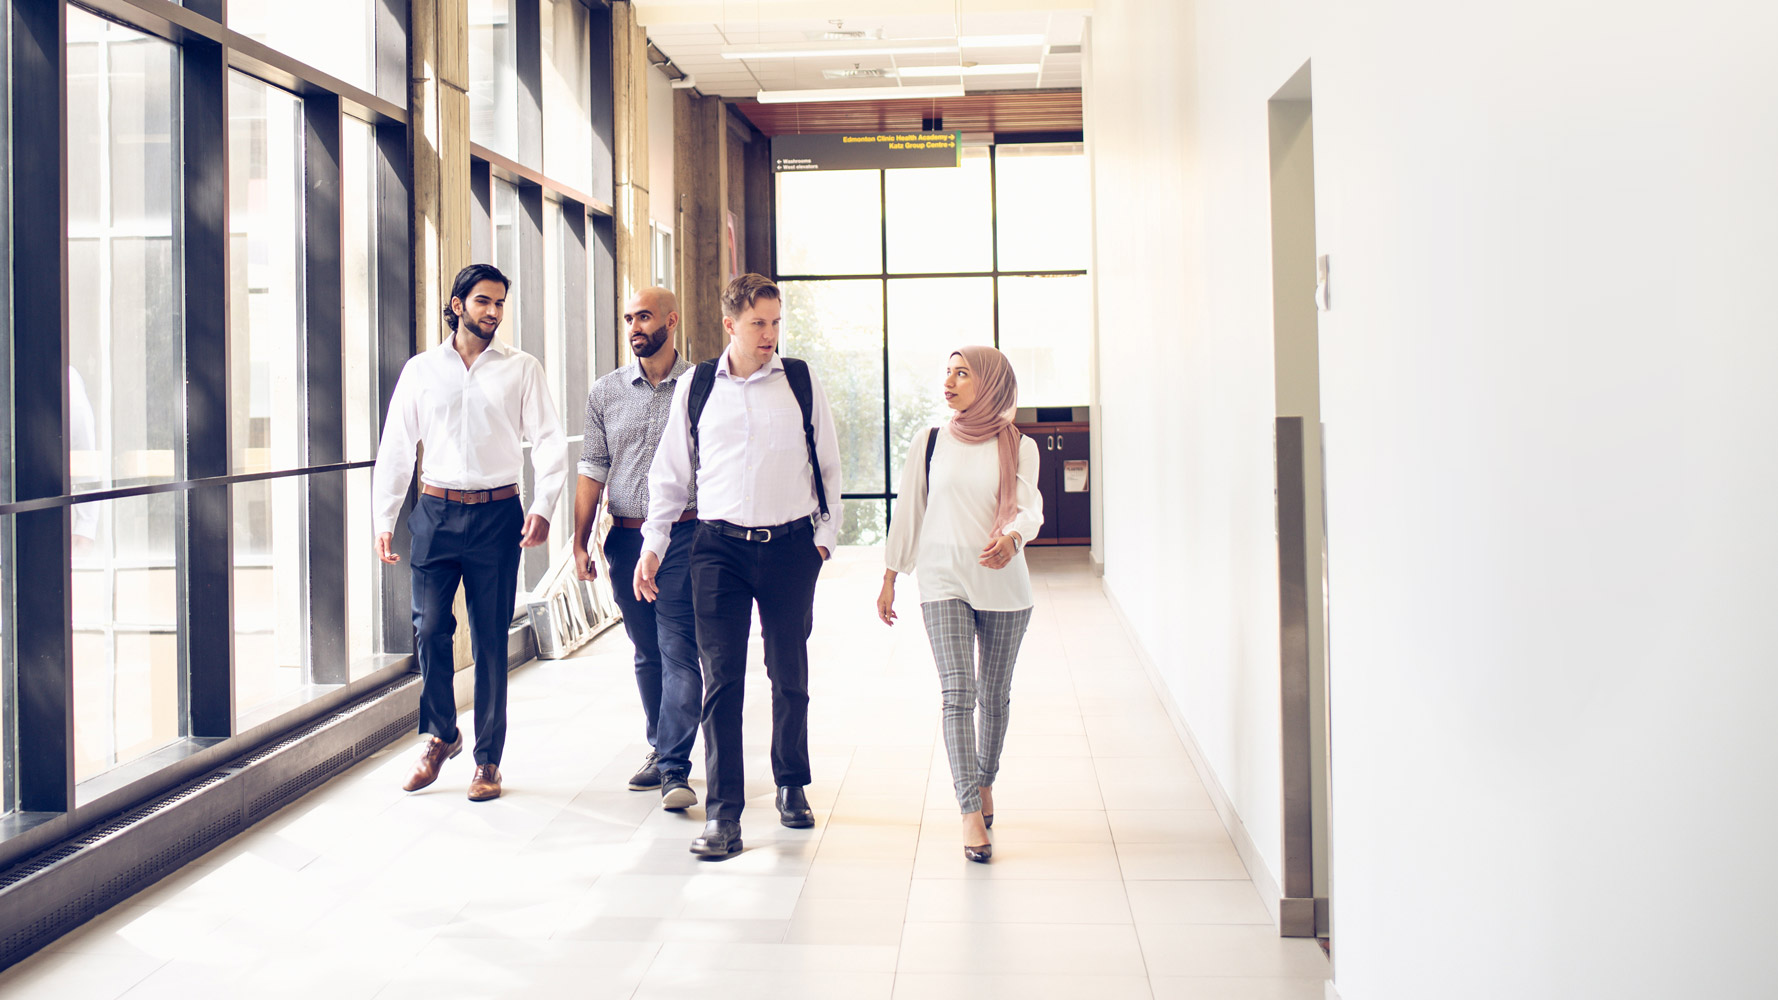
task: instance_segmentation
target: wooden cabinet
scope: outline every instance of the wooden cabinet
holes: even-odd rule
[[[1085,472],[1090,449],[1087,422],[1035,422],[1017,424],[1018,429],[1036,441],[1040,461],[1038,483],[1043,502],[1044,524],[1038,537],[1027,541],[1034,545],[1090,545],[1090,494],[1086,491]],[[1078,462],[1076,477],[1081,488],[1074,492],[1068,492],[1068,465]]]

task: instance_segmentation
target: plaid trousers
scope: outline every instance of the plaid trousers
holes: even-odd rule
[[[961,813],[981,810],[980,787],[993,787],[1007,732],[1013,667],[1033,609],[1013,611],[978,611],[959,598],[921,604],[923,616],[941,683],[943,732]],[[976,718],[978,708],[980,719],[979,745]]]

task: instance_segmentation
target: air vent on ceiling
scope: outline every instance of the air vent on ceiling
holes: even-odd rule
[[[845,30],[843,19],[834,19],[827,22],[833,27],[825,32],[809,32],[805,34],[811,41],[847,41],[880,40],[885,36],[881,28],[875,31]]]
[[[863,69],[856,66],[852,69],[824,70],[822,74],[825,79],[851,79],[884,78],[890,75],[888,70],[880,68]]]

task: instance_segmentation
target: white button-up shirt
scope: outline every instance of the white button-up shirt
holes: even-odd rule
[[[747,527],[774,527],[819,512],[799,405],[777,356],[746,379],[730,376],[727,350],[718,359],[715,379],[700,420],[696,480],[699,517]],[[649,515],[643,529],[643,549],[663,559],[669,546],[671,526],[684,510],[694,470],[687,404],[693,378],[688,374],[679,379],[664,432],[649,472]],[[843,521],[841,462],[832,414],[821,383],[811,367],[812,408],[811,421],[830,517],[814,523],[814,544],[834,550]]]
[[[566,438],[550,397],[542,365],[532,356],[495,339],[467,368],[450,340],[409,359],[394,390],[373,473],[376,533],[391,532],[413,474],[418,444],[425,443],[423,483],[455,490],[486,490],[519,483],[523,467],[522,441],[530,442],[535,476],[530,514],[550,518],[566,478],[567,454]]]

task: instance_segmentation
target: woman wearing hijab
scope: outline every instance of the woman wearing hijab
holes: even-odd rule
[[[1022,544],[1042,526],[1041,500],[1036,484],[1039,462],[1036,444],[1014,428],[1017,380],[1007,358],[993,347],[963,347],[948,358],[943,395],[954,416],[944,425],[917,436],[906,461],[887,545],[885,578],[876,607],[881,620],[892,626],[896,575],[917,571],[922,613],[942,684],[944,737],[962,818],[965,857],[984,864],[991,858],[992,791],[1007,730],[1012,670],[1034,604]]]

